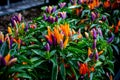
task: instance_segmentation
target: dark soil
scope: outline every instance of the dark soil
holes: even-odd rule
[[[20,13],[21,13],[24,20],[25,21],[29,21],[39,16],[40,16],[42,11],[41,12],[41,7],[36,7],[29,9],[18,12],[7,15],[3,16],[0,17],[0,31],[6,32],[8,26],[10,22],[10,18],[14,15]]]

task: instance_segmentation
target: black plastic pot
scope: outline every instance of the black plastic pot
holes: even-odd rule
[[[7,5],[7,0],[0,0],[0,6],[2,6]]]
[[[53,5],[58,4],[58,0],[49,0],[50,5]]]
[[[8,0],[0,0],[0,6],[4,6],[8,4]],[[9,0],[10,4],[13,3],[19,2],[24,0]]]
[[[10,0],[10,3],[14,3],[19,2],[24,0]]]

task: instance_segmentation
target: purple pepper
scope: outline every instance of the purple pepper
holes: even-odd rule
[[[48,22],[53,23],[57,21],[58,19],[58,17],[55,17],[49,16],[47,20]]]
[[[18,21],[21,22],[22,20],[22,15],[19,13],[17,17],[18,17]]]
[[[45,37],[46,41],[48,42],[50,46],[54,43],[53,42],[49,40],[49,39]]]
[[[1,45],[3,43],[1,39],[0,42]]]
[[[96,39],[97,37],[97,33],[94,27],[93,32],[93,39]]]
[[[48,22],[50,22],[50,15],[47,19]]]
[[[18,20],[17,16],[13,16],[12,19],[16,21],[18,21]]]
[[[27,23],[24,29],[25,32],[29,31],[28,30],[28,23]]]
[[[49,16],[47,20],[49,22],[51,22],[51,16]]]
[[[47,18],[46,14],[43,14],[43,18],[46,22]]]
[[[82,75],[81,74],[81,79],[84,80],[84,76]]]
[[[57,45],[57,40],[53,34],[51,35],[52,37],[54,47],[55,46]]]
[[[93,22],[96,18],[96,13],[92,12],[91,15],[91,19]]]
[[[73,2],[73,0],[70,0],[71,5]]]
[[[59,21],[58,20],[58,16],[55,17],[55,22]]]
[[[55,12],[57,8],[57,6],[54,6],[52,9],[51,13]]]
[[[54,21],[52,16],[49,17],[49,22],[53,23]]]
[[[49,13],[49,8],[48,10],[49,7],[49,5],[46,9],[46,13]]]
[[[13,16],[15,17],[14,20],[20,23],[21,22],[21,18],[20,20],[18,16]]]
[[[50,50],[50,46],[48,42],[45,46],[45,50],[49,52]]]
[[[99,59],[99,55],[97,49],[95,51],[95,60],[98,60]]]
[[[81,0],[78,0],[78,4],[82,4]]]
[[[60,12],[60,17],[63,19],[65,19],[67,15],[66,16],[66,12]]]
[[[104,16],[102,16],[102,21],[106,21],[107,18]]]
[[[62,2],[64,3],[60,3],[58,4],[60,8],[63,8],[66,4],[66,2]]]
[[[12,49],[13,40],[11,38],[10,41],[10,49]]]
[[[93,45],[93,49],[96,49],[96,44],[97,40],[95,39],[94,38]]]
[[[54,43],[52,41],[48,40],[46,41],[50,44],[48,45],[52,45]]]
[[[102,38],[103,35],[101,29],[102,28],[97,28],[98,32]]]
[[[53,17],[50,17],[50,21],[48,22],[53,23],[54,23],[54,21]]]
[[[12,26],[13,28],[15,26],[14,21],[14,19],[12,17],[10,21]]]
[[[90,54],[89,58],[92,59],[94,55],[92,54]]]
[[[56,11],[57,6],[51,7],[53,6],[49,6],[46,8],[46,12],[50,14]]]
[[[50,14],[51,14],[53,8],[51,7],[53,6],[49,6],[46,8],[46,12]]]
[[[3,58],[0,54],[0,68],[5,66],[6,64],[4,57]]]
[[[108,43],[111,43],[113,41],[114,37],[112,34],[112,37],[107,40]]]

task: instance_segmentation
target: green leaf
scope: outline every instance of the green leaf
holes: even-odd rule
[[[41,60],[39,60],[35,62],[34,61],[33,68],[37,67],[45,61],[43,60],[39,61]]]
[[[16,56],[20,59],[19,60],[26,62],[30,64],[31,64],[31,62],[26,56],[22,55],[21,55]]]
[[[89,14],[90,14],[90,10],[83,10],[82,13],[81,17],[83,17],[86,13]]]
[[[1,55],[4,56],[6,51],[7,44],[8,43],[4,42],[1,47],[0,50]]]
[[[109,57],[111,60],[113,57],[113,50],[111,46],[108,46],[107,51],[108,49]]]
[[[31,78],[28,74],[24,73],[19,73],[17,76],[17,77],[22,78],[31,79]]]
[[[28,46],[27,49],[35,49],[41,47],[39,45],[35,44]]]
[[[50,57],[52,57],[56,52],[56,50],[54,50],[50,52]]]
[[[88,58],[87,58],[84,63],[86,63],[90,61],[92,59]]]
[[[90,73],[90,80],[93,80],[93,73]]]
[[[78,80],[78,76],[76,72],[74,67],[71,67],[72,70],[76,78],[76,80]]]
[[[97,64],[96,62],[95,67],[100,66],[102,63],[103,62],[97,61]]]
[[[71,53],[69,53],[69,55],[68,53],[66,57],[70,57],[74,55]]]
[[[92,24],[91,27],[92,28],[96,26],[98,26],[98,24]]]
[[[33,52],[38,55],[44,58],[44,54],[42,53],[45,53],[39,50],[32,49],[32,53]]]
[[[100,59],[104,61],[105,60],[105,56],[104,55],[100,55],[99,58]]]
[[[51,80],[57,80],[58,70],[57,60],[58,59],[55,58],[51,59],[51,60],[53,64],[52,71],[52,73]]]
[[[108,67],[107,69],[114,75],[114,73],[113,69],[112,69]]]
[[[39,58],[38,57],[34,57],[29,60],[32,62],[39,60]]]
[[[68,50],[74,53],[80,53],[78,54],[83,53],[83,54],[86,53],[84,50],[81,50],[77,48],[73,47],[69,47]]]
[[[62,78],[62,80],[65,80],[66,75],[65,71],[66,73],[65,69],[64,64],[61,64],[60,67],[60,71]]]
[[[112,44],[113,47],[118,55],[119,55],[119,49],[116,45]]]

